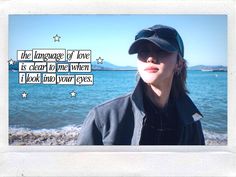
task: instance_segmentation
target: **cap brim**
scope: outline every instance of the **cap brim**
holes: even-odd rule
[[[144,45],[141,45],[145,43],[145,42],[149,42],[153,44],[163,50],[169,52],[173,52],[177,51],[177,49],[167,41],[166,41],[162,39],[154,38],[150,37],[148,38],[141,38],[133,42],[130,47],[128,52],[130,53],[128,54],[133,54],[138,53],[140,47]]]

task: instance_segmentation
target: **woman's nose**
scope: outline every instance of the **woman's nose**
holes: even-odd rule
[[[156,63],[156,59],[152,56],[150,56],[148,57],[146,62],[149,63]]]

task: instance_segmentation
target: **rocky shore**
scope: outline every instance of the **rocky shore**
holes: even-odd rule
[[[75,145],[79,135],[79,132],[80,128],[74,127],[72,128],[57,129],[45,130],[36,131],[38,130],[34,130],[21,129],[23,130],[15,129],[10,129],[9,132],[9,145],[44,145],[48,146],[55,145]]]
[[[79,135],[80,127],[65,127],[61,129],[53,129],[37,130],[21,129],[17,129],[11,128],[9,131],[9,145],[18,145],[22,146],[31,145],[43,145],[47,146],[60,145],[77,145],[77,141],[79,137]],[[205,131],[205,137],[206,145],[211,146],[227,145],[227,138],[225,137],[222,138],[214,136],[208,132],[206,133]]]

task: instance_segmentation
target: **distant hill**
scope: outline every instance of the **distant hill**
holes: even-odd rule
[[[188,67],[188,70],[195,70],[210,71],[227,71],[227,67],[222,65],[195,65],[197,66]]]
[[[137,69],[136,67],[128,66],[118,66],[108,62],[104,61],[103,64],[97,64],[97,62],[95,61],[93,62],[92,63],[92,69],[95,70],[137,70]]]

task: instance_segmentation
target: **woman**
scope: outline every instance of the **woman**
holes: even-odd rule
[[[79,138],[79,145],[205,145],[200,119],[202,115],[187,95],[187,90],[185,85],[186,81],[186,61],[183,59],[184,55],[184,48],[182,39],[175,29],[167,26],[159,25],[142,30],[136,35],[135,40],[129,50],[129,54],[138,54],[137,68],[140,78],[136,87],[133,93],[127,95],[107,102],[92,109],[89,113],[82,127]]]

